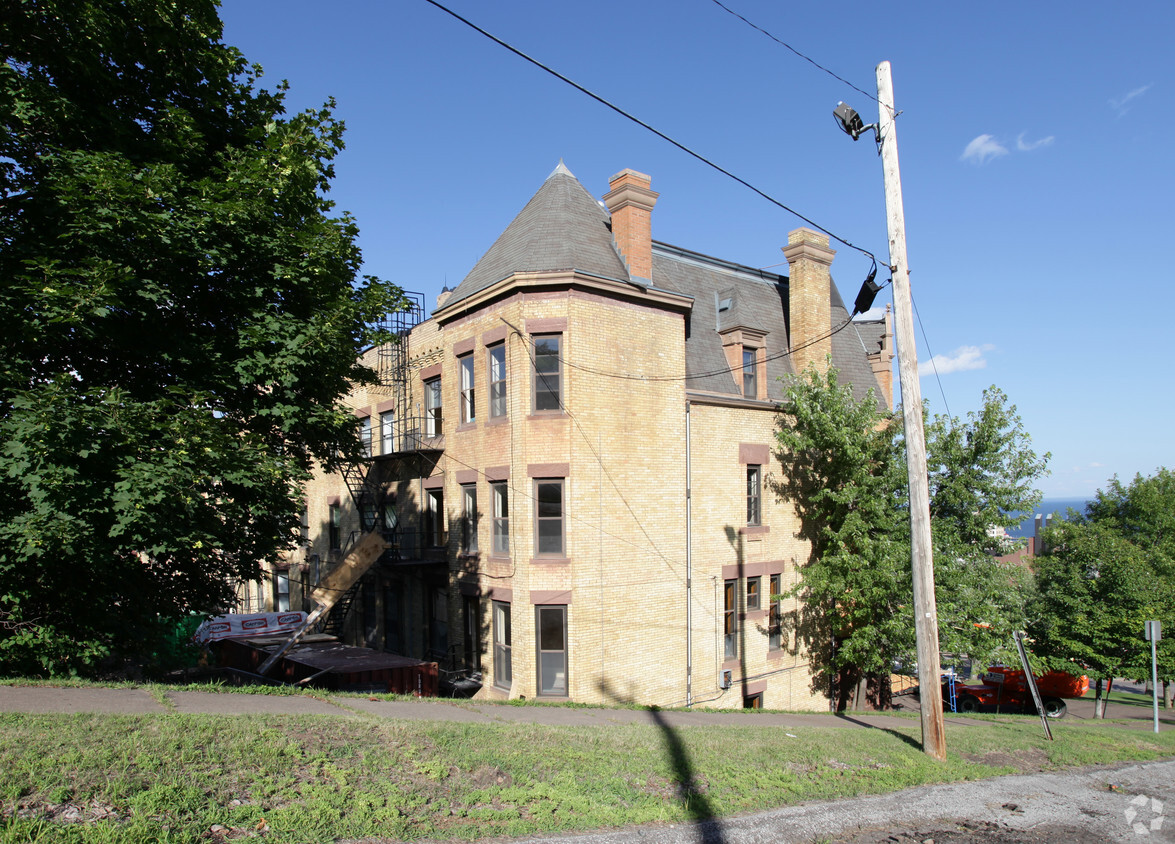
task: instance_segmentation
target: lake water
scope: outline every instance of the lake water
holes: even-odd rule
[[[1010,528],[1008,532],[1009,536],[1016,538],[1034,536],[1035,514],[1059,514],[1059,518],[1064,518],[1067,512],[1071,508],[1083,514],[1087,500],[1083,498],[1071,499],[1051,499],[1045,498],[1033,512],[1023,514],[1023,518],[1018,527]]]

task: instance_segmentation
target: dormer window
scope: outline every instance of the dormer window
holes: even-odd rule
[[[757,349],[744,347],[742,351],[742,384],[744,397],[753,399],[758,398],[758,380]]]
[[[767,399],[766,358],[766,331],[742,326],[735,326],[730,328],[720,331],[724,351],[731,373],[734,390],[743,398],[762,401]]]

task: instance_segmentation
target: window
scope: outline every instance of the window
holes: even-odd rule
[[[328,531],[329,535],[329,546],[331,550],[336,550],[341,548],[341,512],[340,505],[332,503],[329,507]]]
[[[288,571],[275,571],[273,576],[274,596],[274,612],[288,612],[290,608],[290,584]]]
[[[509,553],[508,487],[505,482],[491,483],[491,495],[493,512],[492,521],[492,553],[504,555]]]
[[[763,697],[762,693],[749,695],[744,697],[743,706],[744,709],[762,709],[763,703],[762,699]]]
[[[757,381],[757,349],[749,348],[744,347],[742,352],[743,364],[743,393],[746,398],[758,398]]]
[[[319,586],[321,581],[321,559],[319,554],[312,554],[308,556],[310,584],[313,588]]]
[[[475,385],[474,358],[472,354],[467,354],[458,358],[460,373],[460,423],[470,423],[476,421]]]
[[[443,490],[439,489],[426,490],[425,535],[425,541],[427,545],[434,547],[440,547],[445,545],[444,515],[444,501]]]
[[[464,550],[469,553],[476,553],[478,549],[478,519],[476,486],[472,484],[462,485],[462,537]]]
[[[430,601],[428,605],[428,623],[429,649],[430,655],[444,659],[448,654],[448,591],[446,586],[432,586]]]
[[[385,588],[384,599],[384,626],[385,634],[384,647],[386,651],[398,654],[405,654],[403,594],[399,586],[390,584]]]
[[[476,596],[464,596],[465,668],[470,671],[481,671],[482,640],[480,610],[480,603]]]
[[[738,657],[738,643],[737,639],[738,631],[737,606],[737,580],[725,580],[724,585],[724,609],[723,613],[724,645],[724,658],[731,659]]]
[[[564,696],[568,695],[567,674],[566,630],[566,606],[537,606],[536,611],[538,678],[538,695]]]
[[[562,409],[560,362],[561,335],[541,335],[533,337],[534,347],[534,411],[557,411]]]
[[[365,497],[361,502],[359,507],[360,515],[360,529],[365,533],[374,530],[378,528],[379,511],[375,502]]]
[[[747,484],[747,524],[753,526],[761,525],[761,467],[757,465],[748,465],[746,474]]]
[[[361,587],[362,603],[363,647],[374,648],[379,646],[380,626],[380,620],[377,589],[375,584],[370,582]]]
[[[761,577],[747,577],[746,588],[746,611],[757,611],[761,609]]]
[[[782,636],[782,603],[779,597],[782,593],[782,574],[772,574],[770,578],[770,596],[768,597],[770,609],[768,624],[768,642],[770,650],[781,650],[783,645]]]
[[[380,414],[380,453],[384,455],[390,454],[395,451],[395,436],[394,411],[387,411]]]
[[[539,555],[564,556],[564,535],[563,480],[537,480],[535,484],[536,496],[536,526],[535,553]]]
[[[303,546],[310,546],[309,511],[308,506],[303,506],[300,515],[300,527],[299,532],[300,544]]]
[[[501,602],[493,601],[494,685],[500,688],[509,689],[512,681],[511,652],[511,631],[510,604]]]
[[[488,348],[488,374],[490,407],[490,418],[498,418],[506,416],[507,411],[506,398],[506,368],[505,343],[499,343]]]
[[[360,436],[364,455],[367,457],[372,457],[372,421],[369,415],[361,419],[360,426]]]
[[[426,415],[425,424],[425,436],[429,438],[443,436],[443,416],[441,398],[441,378],[435,378],[424,382],[425,406]]]

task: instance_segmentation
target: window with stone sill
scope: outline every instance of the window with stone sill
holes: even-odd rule
[[[460,377],[460,423],[467,424],[476,421],[476,403],[474,357],[471,352],[458,358]]]
[[[562,335],[558,334],[536,335],[532,337],[534,349],[533,396],[533,409],[537,412],[562,410],[563,404],[561,373],[561,361]]]

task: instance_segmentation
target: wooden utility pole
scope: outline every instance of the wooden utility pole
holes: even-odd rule
[[[897,144],[890,62],[884,61],[876,69],[879,106],[878,127],[883,165],[895,318],[895,329],[907,456],[912,546],[913,587],[923,747],[925,753],[939,760],[946,760],[946,751],[941,688],[941,671],[929,511],[928,477],[920,384],[918,379],[916,350],[906,249],[905,227]]]

